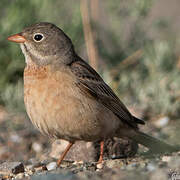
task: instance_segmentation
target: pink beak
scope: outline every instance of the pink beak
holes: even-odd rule
[[[23,43],[27,40],[20,34],[14,34],[16,35],[12,35],[7,38],[7,40],[18,43]]]

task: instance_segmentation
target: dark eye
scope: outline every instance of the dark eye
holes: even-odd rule
[[[34,35],[34,40],[38,42],[42,41],[43,37],[44,38],[43,34],[38,33]]]

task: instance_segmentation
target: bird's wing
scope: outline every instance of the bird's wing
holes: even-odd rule
[[[137,118],[133,117],[125,106],[115,94],[112,90],[103,80],[95,70],[89,65],[78,57],[78,60],[74,61],[71,65],[71,69],[72,71],[76,76],[78,80],[79,86],[87,91],[106,107],[109,109],[116,115],[124,122],[132,127],[137,127],[137,123],[144,124],[144,121],[140,120]]]

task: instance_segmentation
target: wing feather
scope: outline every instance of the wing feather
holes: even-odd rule
[[[125,106],[115,94],[112,90],[103,80],[95,70],[89,66],[86,62],[82,60],[78,57],[78,60],[73,62],[71,65],[71,69],[72,71],[76,76],[78,80],[79,85],[87,91],[93,96],[101,103],[109,109],[116,115],[120,118],[119,119],[131,126],[137,128],[137,123],[144,124],[144,121],[138,119],[131,115],[131,114]]]

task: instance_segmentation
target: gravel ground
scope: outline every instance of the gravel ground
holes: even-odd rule
[[[133,158],[122,159],[106,160],[101,165],[97,165],[93,163],[73,162],[75,163],[64,161],[61,167],[59,168],[56,167],[56,161],[46,162],[47,164],[42,163],[38,162],[37,164],[38,160],[33,163],[24,165],[23,163],[17,162],[5,162],[0,165],[0,173],[2,179],[25,179],[30,180],[28,179],[37,180],[49,180],[53,179],[54,180],[58,179],[67,180],[85,180],[87,179],[98,180],[102,179],[107,180],[111,179],[112,180],[124,180],[128,179],[129,180],[133,179],[144,180],[163,180],[170,179],[173,177],[177,176],[180,171],[180,153],[173,153],[175,154],[168,155],[158,156],[150,158],[137,156]]]
[[[57,168],[56,161],[60,154],[66,143],[57,141],[52,144],[47,139],[34,129],[29,121],[22,115],[11,116],[4,110],[0,110],[0,179],[11,179],[54,180],[58,179],[67,180],[85,180],[87,179],[98,180],[102,179],[107,180],[132,180],[130,179],[137,180],[153,180],[180,179],[180,152],[169,154],[149,156],[142,154],[146,149],[141,146],[140,145],[137,151],[137,145],[130,141],[115,139],[106,141],[105,157],[103,163],[98,165],[95,163],[98,157],[99,149],[97,143],[88,143],[80,142],[76,144],[62,164],[60,168]],[[172,120],[168,117],[160,117],[155,120],[151,120],[141,129],[145,132],[172,144],[178,144],[179,140],[179,132],[180,124],[178,120]]]

